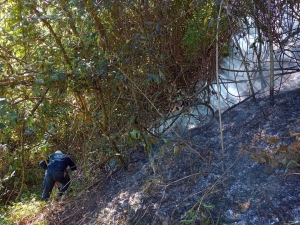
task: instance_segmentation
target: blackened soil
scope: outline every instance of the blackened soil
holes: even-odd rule
[[[92,183],[81,177],[71,185],[87,186],[74,197],[71,193],[58,203],[58,206],[49,219],[51,224],[83,224],[87,225],[102,224],[158,225],[181,224],[236,224],[240,225],[300,224],[300,201],[299,170],[296,163],[300,159],[297,144],[297,134],[300,130],[300,90],[277,94],[273,107],[269,102],[268,98],[257,99],[256,103],[252,100],[248,100],[222,115],[224,152],[222,151],[219,124],[217,118],[209,128],[195,130],[188,140],[174,138],[167,144],[155,146],[150,154],[138,150],[132,154],[134,159],[126,170],[117,166],[115,173],[99,174]],[[174,154],[174,146],[179,146],[180,154]]]

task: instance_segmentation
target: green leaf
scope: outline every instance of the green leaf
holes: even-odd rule
[[[35,82],[37,85],[43,85],[45,83],[43,79],[36,79]]]
[[[4,106],[3,105],[0,109],[0,115],[3,115],[7,113],[7,108]]]
[[[174,156],[177,157],[178,157],[178,156],[180,152],[180,148],[178,146],[174,146]]]
[[[171,141],[170,140],[165,138],[163,138],[164,143],[167,144]]]
[[[162,80],[166,80],[166,77],[164,73],[160,68],[159,71],[159,76]]]
[[[159,75],[153,74],[146,74],[147,78],[144,82],[144,84],[148,84],[152,82],[154,82],[158,84],[162,83],[161,82],[161,79]]]
[[[58,81],[59,79],[58,75],[56,74],[52,74],[50,77],[51,80]]]
[[[140,135],[140,131],[135,129],[133,129],[130,133],[130,137],[134,139],[139,139],[141,134]]]
[[[192,210],[190,210],[187,212],[189,216],[190,217],[194,219],[195,215],[195,212]]]
[[[58,74],[59,80],[64,81],[67,79],[66,74],[64,73],[60,73]]]
[[[15,120],[19,118],[18,114],[14,112],[10,112],[9,114],[12,119]]]
[[[6,126],[2,123],[0,123],[0,129],[4,129]]]
[[[214,205],[207,205],[203,204],[203,206],[207,209],[213,209],[214,207]]]
[[[131,116],[130,119],[130,124],[132,124],[135,120],[136,117],[135,116]]]
[[[184,224],[190,224],[194,223],[194,219],[189,219],[191,220],[181,220],[180,222]]]

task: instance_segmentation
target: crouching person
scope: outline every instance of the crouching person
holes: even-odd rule
[[[42,168],[46,170],[43,185],[43,189],[42,200],[47,200],[50,196],[53,188],[56,182],[60,183],[60,186],[58,195],[61,196],[68,188],[70,184],[70,178],[67,171],[73,171],[77,169],[77,168],[73,160],[68,156],[64,154],[60,151],[56,151],[55,153],[51,154],[47,160],[42,160],[39,164]]]

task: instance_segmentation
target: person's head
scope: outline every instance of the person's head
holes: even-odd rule
[[[63,153],[59,150],[56,150],[55,154],[56,153]]]

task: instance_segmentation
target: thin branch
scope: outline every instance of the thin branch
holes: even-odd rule
[[[37,103],[33,108],[30,113],[31,116],[34,115],[35,112],[43,101],[46,95],[49,90],[49,89],[50,88],[46,89],[45,93],[43,95]]]
[[[216,78],[218,90],[217,92],[218,96],[218,100],[219,116],[220,137],[220,138],[222,154],[222,168],[224,172],[225,168],[225,161],[224,163],[225,158],[225,154],[223,136],[222,118],[221,111],[221,90],[219,80],[219,58],[218,60],[219,54],[219,24],[221,17],[221,12],[222,8],[223,0],[222,0],[219,7],[220,7],[217,20],[216,41]]]
[[[83,1],[85,5],[85,6],[89,12],[93,20],[97,30],[100,36],[101,44],[103,48],[104,53],[105,52],[108,45],[106,36],[106,32],[102,23],[100,19],[97,14],[97,10],[94,9],[97,9],[93,7],[91,2],[89,0],[85,0]]]

